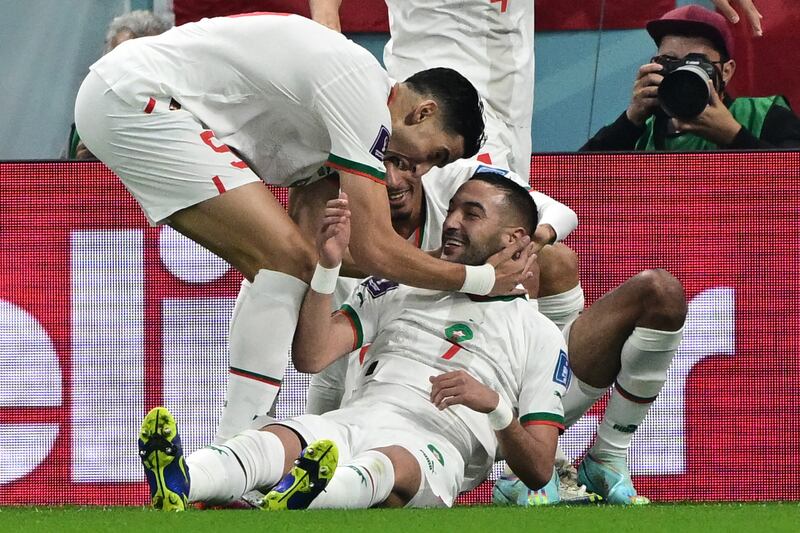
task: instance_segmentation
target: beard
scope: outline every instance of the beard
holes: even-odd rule
[[[475,241],[471,239],[465,234],[453,229],[445,231],[442,238],[444,252],[444,243],[449,239],[457,239],[460,243],[459,249],[451,256],[445,260],[465,265],[476,266],[485,264],[487,259],[504,248],[499,236],[496,235],[492,238],[485,241]]]

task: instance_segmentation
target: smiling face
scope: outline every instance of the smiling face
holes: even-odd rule
[[[460,187],[450,202],[447,216],[443,224],[441,259],[467,265],[479,265],[485,263],[486,259],[503,248],[525,232],[519,228],[507,225],[504,213],[508,206],[505,193],[486,182],[471,180]]]
[[[390,156],[384,161],[386,168],[386,182],[392,221],[394,225],[414,222],[410,226],[416,227],[421,223],[422,199],[424,194],[421,177],[407,169],[401,170],[395,159]]]

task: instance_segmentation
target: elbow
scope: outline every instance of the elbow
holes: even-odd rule
[[[301,373],[314,374],[318,373],[324,369],[324,367],[318,359],[313,357],[304,356],[302,352],[293,348],[292,353],[292,362],[296,370]]]
[[[349,248],[356,266],[370,275],[385,278],[391,277],[387,267],[387,263],[386,259],[389,255],[389,251],[385,249],[385,242],[381,241],[370,243],[355,243],[351,241]]]

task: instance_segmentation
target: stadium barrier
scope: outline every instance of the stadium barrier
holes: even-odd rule
[[[168,228],[149,228],[136,205],[114,176],[98,162],[0,163],[0,504],[144,504],[147,492],[136,453],[135,438],[142,415],[153,405],[166,404],[177,414],[187,452],[211,441],[222,406],[227,363],[226,330],[240,278],[224,263]],[[690,305],[684,341],[669,372],[668,382],[634,439],[629,462],[640,492],[658,501],[800,499],[800,408],[800,222],[800,152],[773,153],[537,155],[532,158],[534,186],[576,209],[581,225],[568,242],[579,254],[587,304],[644,268],[667,268],[683,282]],[[563,437],[568,453],[577,457],[589,446],[605,402],[601,401]],[[302,413],[308,376],[289,370],[279,402],[279,417]],[[489,482],[461,498],[461,502],[487,502]],[[275,190],[283,202],[287,191]]]

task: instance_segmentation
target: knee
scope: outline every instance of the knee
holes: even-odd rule
[[[550,246],[545,247],[538,253],[538,261],[540,269],[540,284],[538,296],[548,296],[565,292],[579,285],[579,264],[577,254],[569,247],[560,243]]]
[[[674,331],[680,329],[684,324],[687,312],[687,304],[684,290],[680,281],[665,269],[653,269],[641,272],[635,276],[636,283],[640,286],[640,294],[642,295],[643,315],[641,322],[643,326],[668,331]]]
[[[313,274],[317,259],[316,252],[312,244],[299,235],[288,236],[279,243],[269,243],[263,247],[254,247],[246,251],[240,259],[240,264],[235,266],[248,280],[252,281],[259,270],[266,269],[285,273],[309,283]]]

